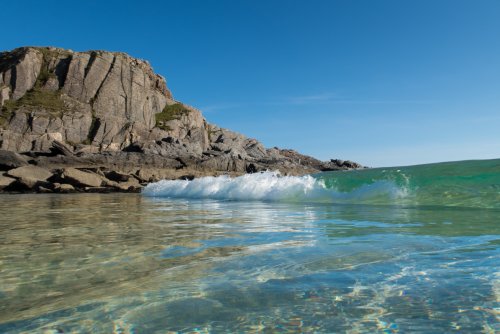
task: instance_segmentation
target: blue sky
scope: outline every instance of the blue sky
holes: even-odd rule
[[[165,76],[175,98],[202,110],[208,121],[258,139],[269,147],[293,148],[322,159],[337,158],[350,159],[372,166],[403,165],[452,160],[500,158],[500,0],[390,0],[296,1],[290,0],[244,1],[240,0],[198,1],[185,0],[173,1],[46,1],[5,1],[2,5],[2,25],[4,29],[0,49],[7,50],[26,45],[57,46],[79,51],[97,49],[127,52],[133,56],[149,60],[156,71]]]

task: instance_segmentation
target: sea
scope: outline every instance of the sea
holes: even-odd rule
[[[0,333],[131,333],[473,333],[500,333],[500,160],[482,160],[400,167],[328,172],[298,177],[266,172],[231,178],[223,176],[152,183],[139,194],[24,194],[0,196]]]

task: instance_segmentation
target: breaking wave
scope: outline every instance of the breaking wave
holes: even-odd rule
[[[147,196],[179,198],[228,200],[255,200],[289,202],[351,203],[357,201],[376,203],[383,199],[388,200],[402,198],[406,195],[405,188],[401,189],[391,182],[387,181],[382,181],[364,185],[353,191],[346,193],[335,190],[326,186],[324,180],[320,180],[310,175],[298,177],[294,176],[283,176],[278,172],[262,172],[264,173],[249,174],[233,178],[226,176],[197,178],[191,181],[185,180],[177,180],[169,181],[165,180],[150,184],[144,189],[143,194]]]
[[[303,176],[283,176],[276,172],[267,172],[245,175],[233,178],[226,176],[197,178],[191,181],[185,180],[161,181],[149,184],[143,191],[144,196],[195,199],[235,200],[241,201],[254,200],[300,203],[345,203],[354,204],[452,206],[486,208],[500,208],[500,159],[488,160],[453,162],[403,167],[368,169],[351,171],[329,172]]]

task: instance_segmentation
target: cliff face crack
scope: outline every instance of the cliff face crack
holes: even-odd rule
[[[95,61],[98,55],[97,52],[93,51],[94,52],[91,52],[90,58],[84,70],[84,79],[86,78],[90,70],[90,69]]]
[[[67,75],[68,77],[69,67],[73,57],[71,55],[66,58],[61,60],[56,66],[55,71],[55,75],[57,76],[59,84],[59,89],[61,89],[64,85],[66,81]]]
[[[116,62],[117,56],[115,55],[114,54],[113,59],[111,65],[106,74],[104,78],[100,84],[95,94],[92,98],[92,107],[94,107],[93,104],[97,99],[104,84],[113,70]]]
[[[94,139],[101,124],[99,118],[93,118],[89,130],[87,137],[87,141],[90,145],[92,143]]]
[[[11,91],[12,92],[11,95],[15,92],[16,88],[17,68],[14,66],[12,66],[11,69],[11,73],[10,84],[12,88]]]
[[[130,110],[128,103],[128,94],[125,83],[124,84],[123,67],[123,63],[122,66],[120,68],[120,81],[124,95],[125,114],[125,118],[130,119],[129,109]],[[132,71],[130,67],[130,71],[131,81],[132,79]],[[130,92],[131,94],[133,93],[131,92]]]

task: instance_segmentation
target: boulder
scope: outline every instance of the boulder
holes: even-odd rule
[[[0,190],[2,190],[6,188],[16,181],[16,179],[14,178],[9,177],[4,175],[0,175]]]
[[[264,146],[259,142],[255,140],[251,139],[250,139],[246,141],[245,146],[244,148],[247,154],[251,157],[259,159],[265,158],[267,156],[267,152]]]
[[[38,179],[26,176],[27,177],[22,177],[18,178],[12,183],[4,189],[11,191],[22,191],[20,192],[29,191],[40,191],[40,188],[51,189],[53,188],[53,184],[47,181],[39,180]]]
[[[40,193],[51,193],[54,191],[49,188],[47,188],[43,186],[38,186],[37,191]]]
[[[60,193],[68,193],[75,192],[75,188],[71,185],[70,184],[66,184],[54,183],[54,191]]]
[[[75,168],[65,168],[62,172],[61,177],[64,181],[72,185],[79,187],[100,187],[103,183],[103,179],[99,175],[92,173],[84,171],[79,170]]]
[[[56,153],[61,154],[68,156],[73,156],[74,154],[73,149],[68,145],[64,143],[57,140],[54,140],[52,143],[52,151]]]
[[[40,184],[39,184],[41,181],[34,178],[28,177],[21,177],[17,179],[15,184],[16,186],[16,188],[23,189],[33,190],[37,188]]]
[[[7,172],[7,175],[20,179],[40,181],[45,181],[51,177],[54,174],[47,169],[35,166],[25,166],[12,169]]]
[[[0,170],[8,170],[28,165],[28,163],[27,159],[23,156],[15,152],[4,150],[0,150]]]
[[[151,182],[158,181],[159,179],[154,169],[142,168],[136,172],[136,176],[138,177],[140,181],[145,182]]]
[[[122,190],[123,191],[131,191],[135,190],[143,188],[142,187],[137,179],[133,178],[131,178],[126,182],[122,182],[118,183],[118,189]]]
[[[348,169],[358,169],[363,168],[363,166],[357,163],[348,160],[332,159],[328,162],[323,162],[321,167],[320,170],[323,171],[343,170]]]

